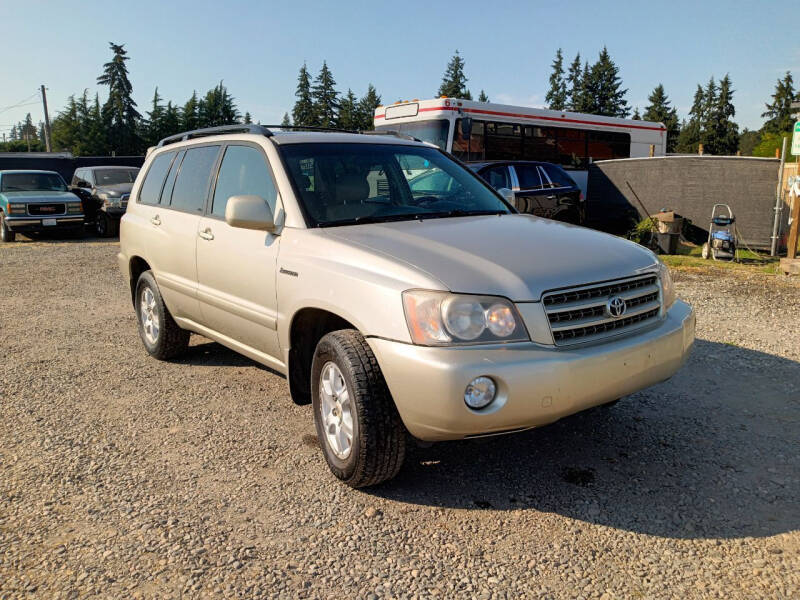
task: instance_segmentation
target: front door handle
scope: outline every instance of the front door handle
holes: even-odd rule
[[[209,241],[214,239],[214,236],[210,228],[206,228],[205,230],[201,231],[198,232],[198,235],[202,238]]]
[[[156,215],[150,219],[150,221],[153,225],[158,226],[162,225],[161,224],[161,221],[159,215]]]

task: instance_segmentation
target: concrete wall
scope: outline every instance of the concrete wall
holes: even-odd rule
[[[619,234],[629,227],[629,223],[622,223],[625,218],[643,218],[647,213],[654,214],[663,208],[674,210],[690,220],[703,231],[693,230],[694,237],[701,237],[709,224],[712,207],[715,203],[725,203],[730,205],[737,219],[740,234],[749,246],[756,248],[769,248],[772,229],[779,165],[779,160],[747,157],[724,157],[691,155],[602,161],[590,165],[587,200],[587,216],[590,225]],[[788,210],[783,210],[782,231],[787,231]]]
[[[94,157],[74,157],[67,153],[0,153],[0,170],[27,169],[57,171],[65,180],[69,184],[75,170],[80,167],[99,166],[127,166],[142,167],[144,156]]]

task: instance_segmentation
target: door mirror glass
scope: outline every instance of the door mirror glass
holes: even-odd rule
[[[465,117],[461,119],[461,129],[462,135],[465,139],[469,139],[471,137],[472,129],[472,117]]]
[[[77,187],[82,188],[91,188],[91,186],[87,181],[83,180],[78,180],[76,184]]]
[[[235,195],[228,198],[225,210],[225,219],[228,225],[239,228],[273,232],[275,228],[274,217],[272,211],[264,198],[256,195]]]
[[[512,190],[506,187],[502,187],[497,190],[498,192],[509,204],[514,205],[514,195]]]

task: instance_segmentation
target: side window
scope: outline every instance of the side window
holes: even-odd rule
[[[164,181],[175,154],[174,152],[167,152],[159,155],[154,158],[150,166],[143,182],[140,188],[137,202],[142,204],[155,205],[159,203],[160,196]]]
[[[554,187],[576,187],[574,180],[570,177],[566,171],[554,165],[544,165],[541,167],[552,182]]]
[[[76,186],[78,180],[80,180],[80,170],[76,170],[73,175],[70,185],[72,186]]]
[[[185,154],[185,150],[181,150],[177,155],[172,164],[163,187],[160,198],[160,204],[167,206],[169,206],[177,174],[179,170]]]
[[[504,188],[512,189],[511,188],[507,167],[504,166],[500,167],[495,167],[485,170],[481,175],[482,178],[488,182],[490,186],[497,190]]]
[[[208,192],[209,182],[212,170],[219,151],[219,146],[205,146],[188,149],[184,157],[174,185],[170,204],[171,208],[192,212],[202,212]]]
[[[542,183],[538,169],[536,165],[518,165],[513,168],[515,168],[519,181],[521,189],[531,190],[534,189],[541,189]]]
[[[274,215],[276,207],[277,192],[263,154],[255,148],[246,146],[229,146],[225,151],[214,192],[211,214],[224,217],[228,199],[232,196],[239,195],[257,195],[264,199],[269,205]]]

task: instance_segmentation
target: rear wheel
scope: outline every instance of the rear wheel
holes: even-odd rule
[[[326,461],[334,475],[345,483],[355,488],[378,484],[395,476],[402,466],[406,449],[406,432],[374,355],[361,334],[353,330],[338,330],[325,335],[317,346],[312,365],[312,402],[317,433]]]
[[[110,233],[111,227],[111,220],[106,213],[102,211],[98,211],[95,218],[95,231],[99,237],[108,237],[113,234]]]
[[[188,345],[190,336],[189,332],[180,328],[174,320],[164,303],[157,284],[151,271],[146,271],[140,275],[137,285],[135,304],[140,336],[147,352],[152,356],[160,360],[166,360],[177,356],[184,352]]]
[[[4,213],[0,211],[0,241],[6,243],[15,242],[16,234],[7,227]]]

